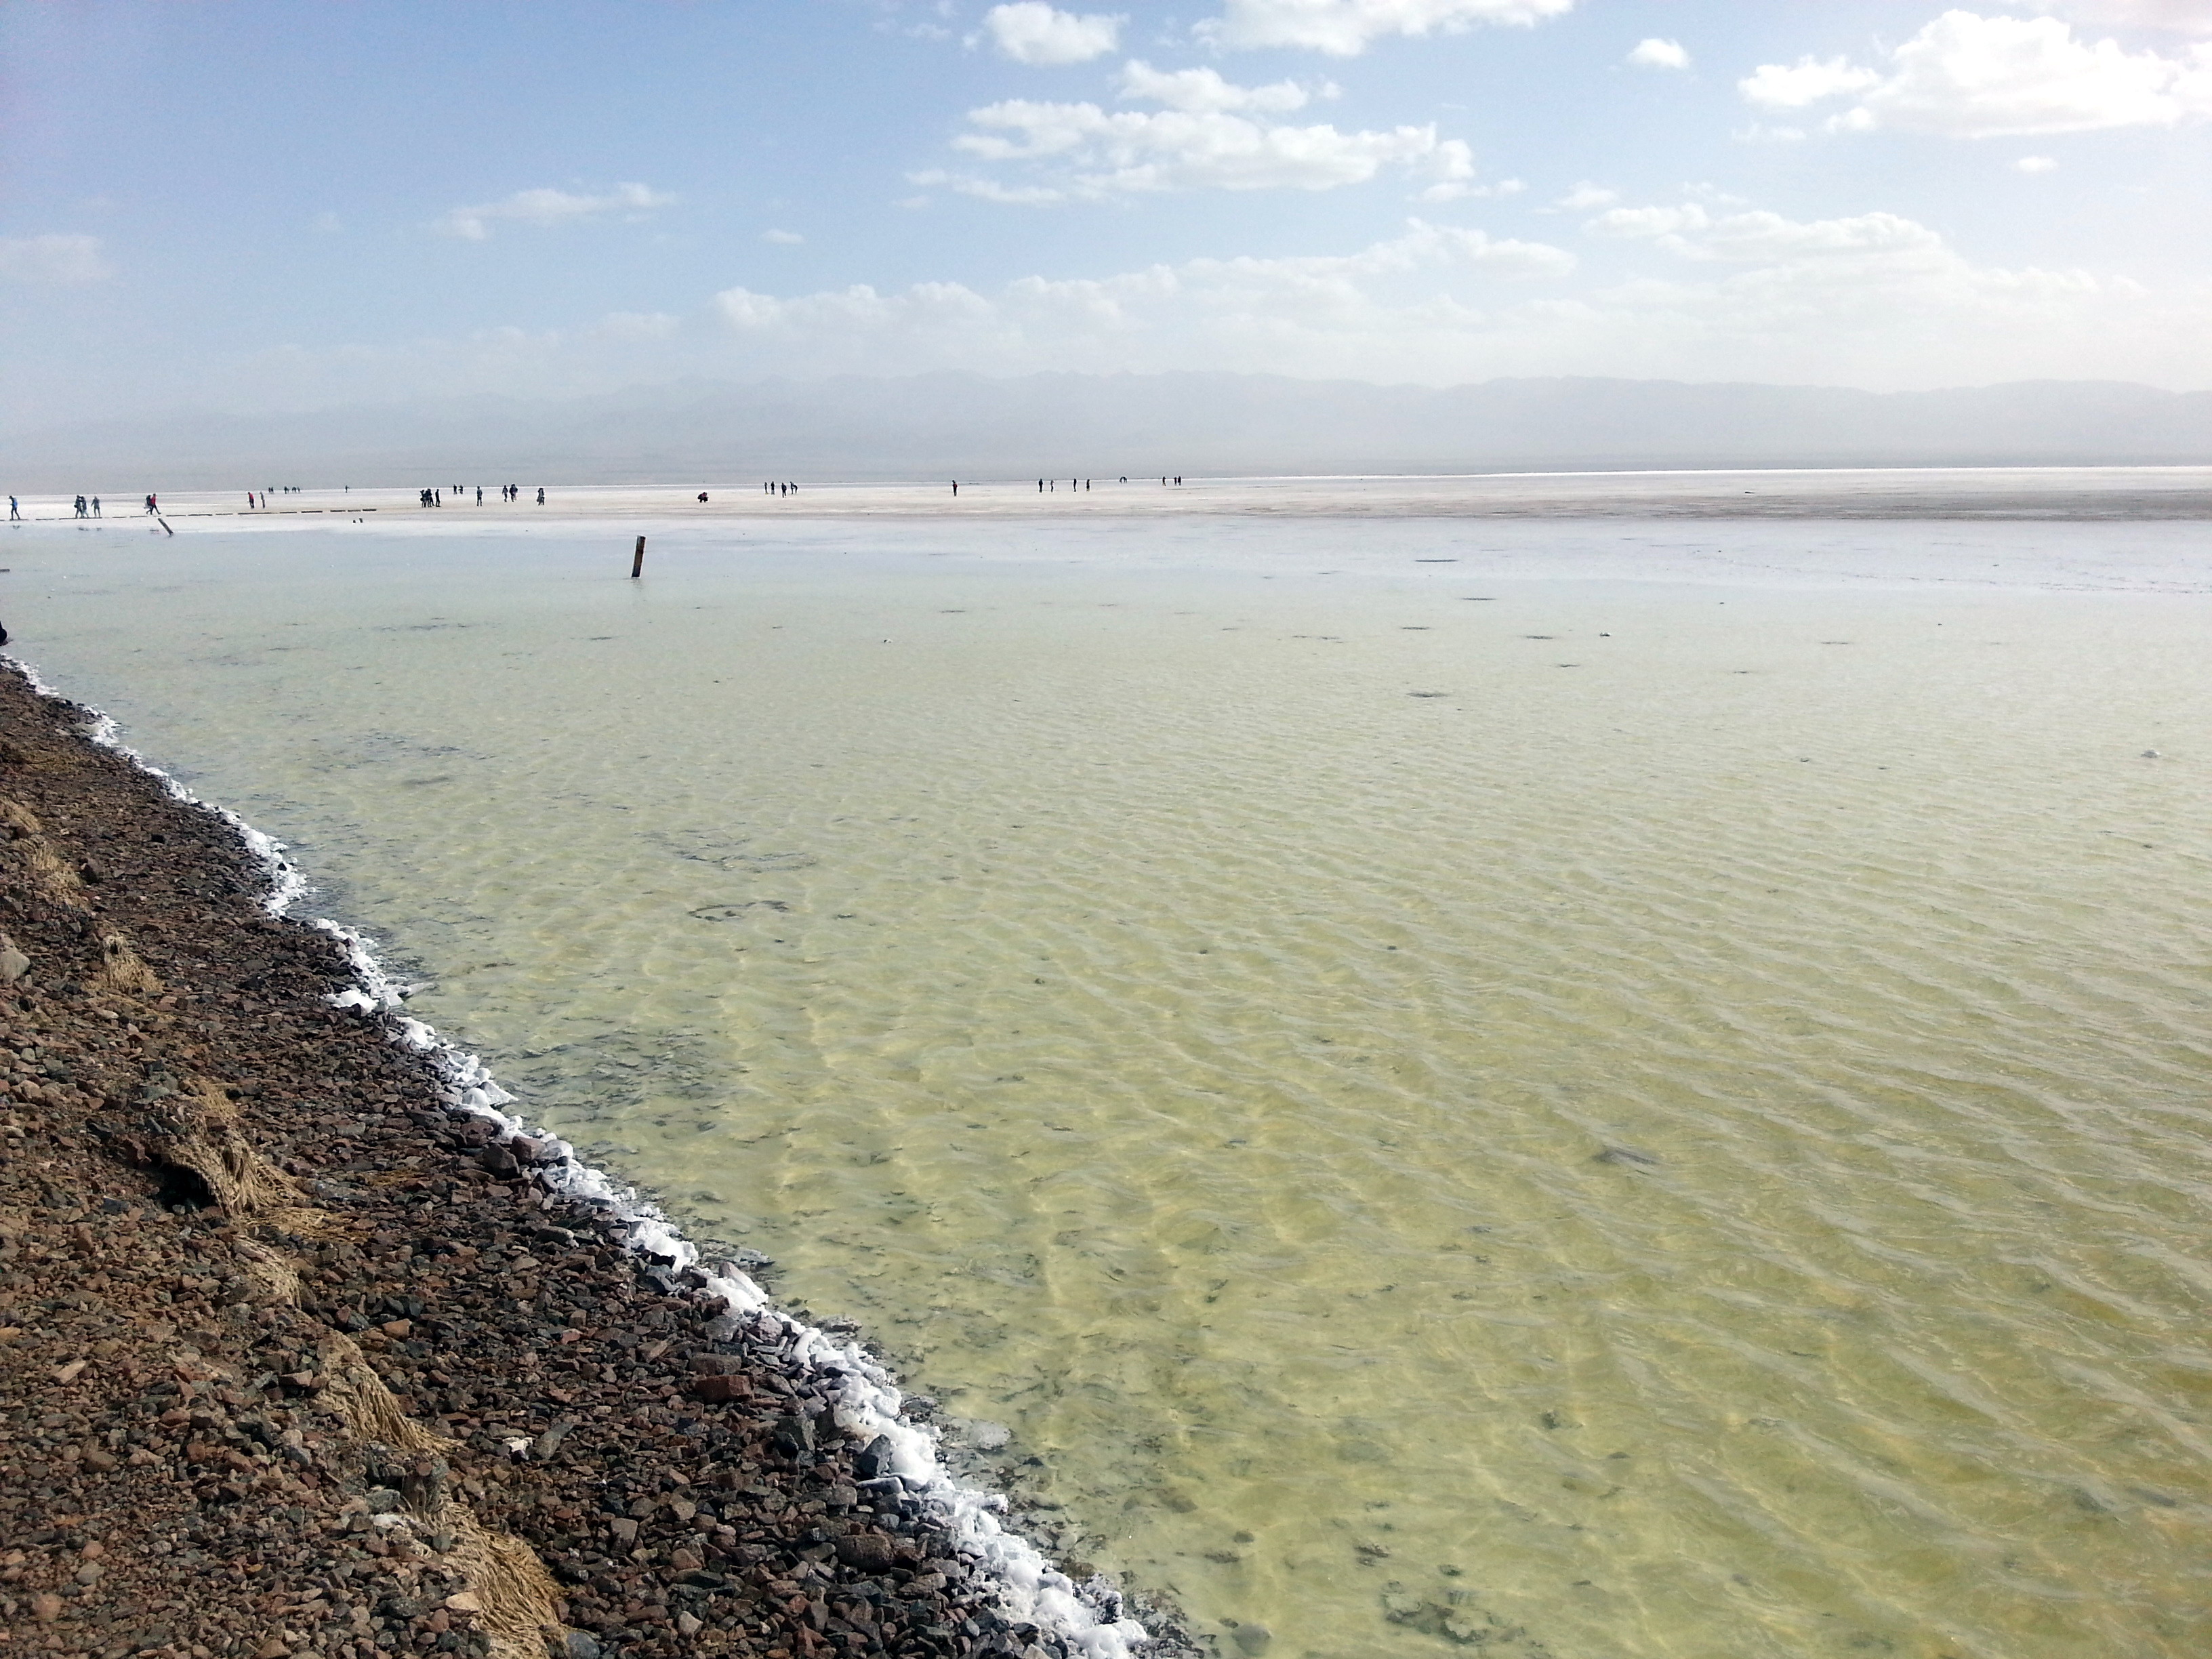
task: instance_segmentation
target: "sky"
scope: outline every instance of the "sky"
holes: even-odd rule
[[[536,400],[696,377],[1225,370],[1432,385],[1551,374],[1915,389],[2038,378],[2129,380],[2182,391],[2212,386],[2212,0],[2029,0],[1951,8],[1893,0],[1205,0],[1174,6],[911,0],[531,0],[527,3],[0,0],[0,426],[16,429],[185,410],[258,413],[489,394]]]

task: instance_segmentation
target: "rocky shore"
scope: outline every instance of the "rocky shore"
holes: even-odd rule
[[[0,671],[0,1652],[364,1659],[410,1652],[577,1659],[685,1655],[1073,1656],[1079,1642],[1000,1612],[1000,1583],[959,1549],[942,1510],[890,1472],[890,1443],[856,1437],[833,1397],[836,1372],[798,1357],[787,1322],[733,1314],[701,1273],[641,1253],[609,1206],[563,1194],[553,1146],[503,1139],[386,1012],[332,1005],[353,978],[340,940],[263,910],[268,878],[234,826],[86,737],[87,713]]]

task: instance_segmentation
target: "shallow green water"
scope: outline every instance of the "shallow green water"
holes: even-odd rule
[[[1011,1427],[998,1462],[1103,1565],[1177,1595],[1205,1629],[1263,1622],[1277,1655],[1932,1656],[2195,1655],[2211,1641],[2207,1098],[2206,615],[2189,529],[1521,526],[1330,525],[936,532],[861,526],[667,544],[646,583],[586,541],[319,536],[15,539],[7,617],[28,660],[122,720],[132,744],[292,844],[337,912],[427,981],[416,1011],[485,1056],[538,1117],[663,1192],[705,1234],[768,1250],[787,1298],[851,1317],[952,1415]]]

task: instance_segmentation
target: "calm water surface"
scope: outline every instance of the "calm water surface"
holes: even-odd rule
[[[2212,1649],[2212,1291],[2208,605],[2196,526],[1354,525],[821,526],[659,538],[644,583],[608,536],[28,534],[9,541],[6,620],[50,679],[118,715],[136,747],[295,845],[331,911],[367,927],[427,982],[417,1012],[487,1057],[539,1118],[663,1193],[702,1233],[770,1253],[787,1299],[853,1318],[953,1416],[1012,1431],[990,1462],[1100,1565],[1174,1595],[1231,1651],[1346,1659],[1474,1650],[1521,1658],[2193,1656]]]

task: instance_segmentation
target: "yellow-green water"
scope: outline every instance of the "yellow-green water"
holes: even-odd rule
[[[484,1056],[537,1117],[663,1193],[702,1234],[767,1250],[787,1300],[849,1317],[951,1415],[1012,1429],[993,1462],[1108,1567],[1279,1656],[1485,1652],[1565,1659],[1887,1654],[1980,1659],[2197,1655],[2212,1648],[2208,1042],[2212,981],[2205,814],[2212,691],[2194,528],[1467,526],[913,529],[863,525],[667,542],[641,584],[604,539],[289,536],[15,540],[6,617],[29,661],[124,721],[125,740],[292,844],[335,911],[427,982],[415,1011]]]

